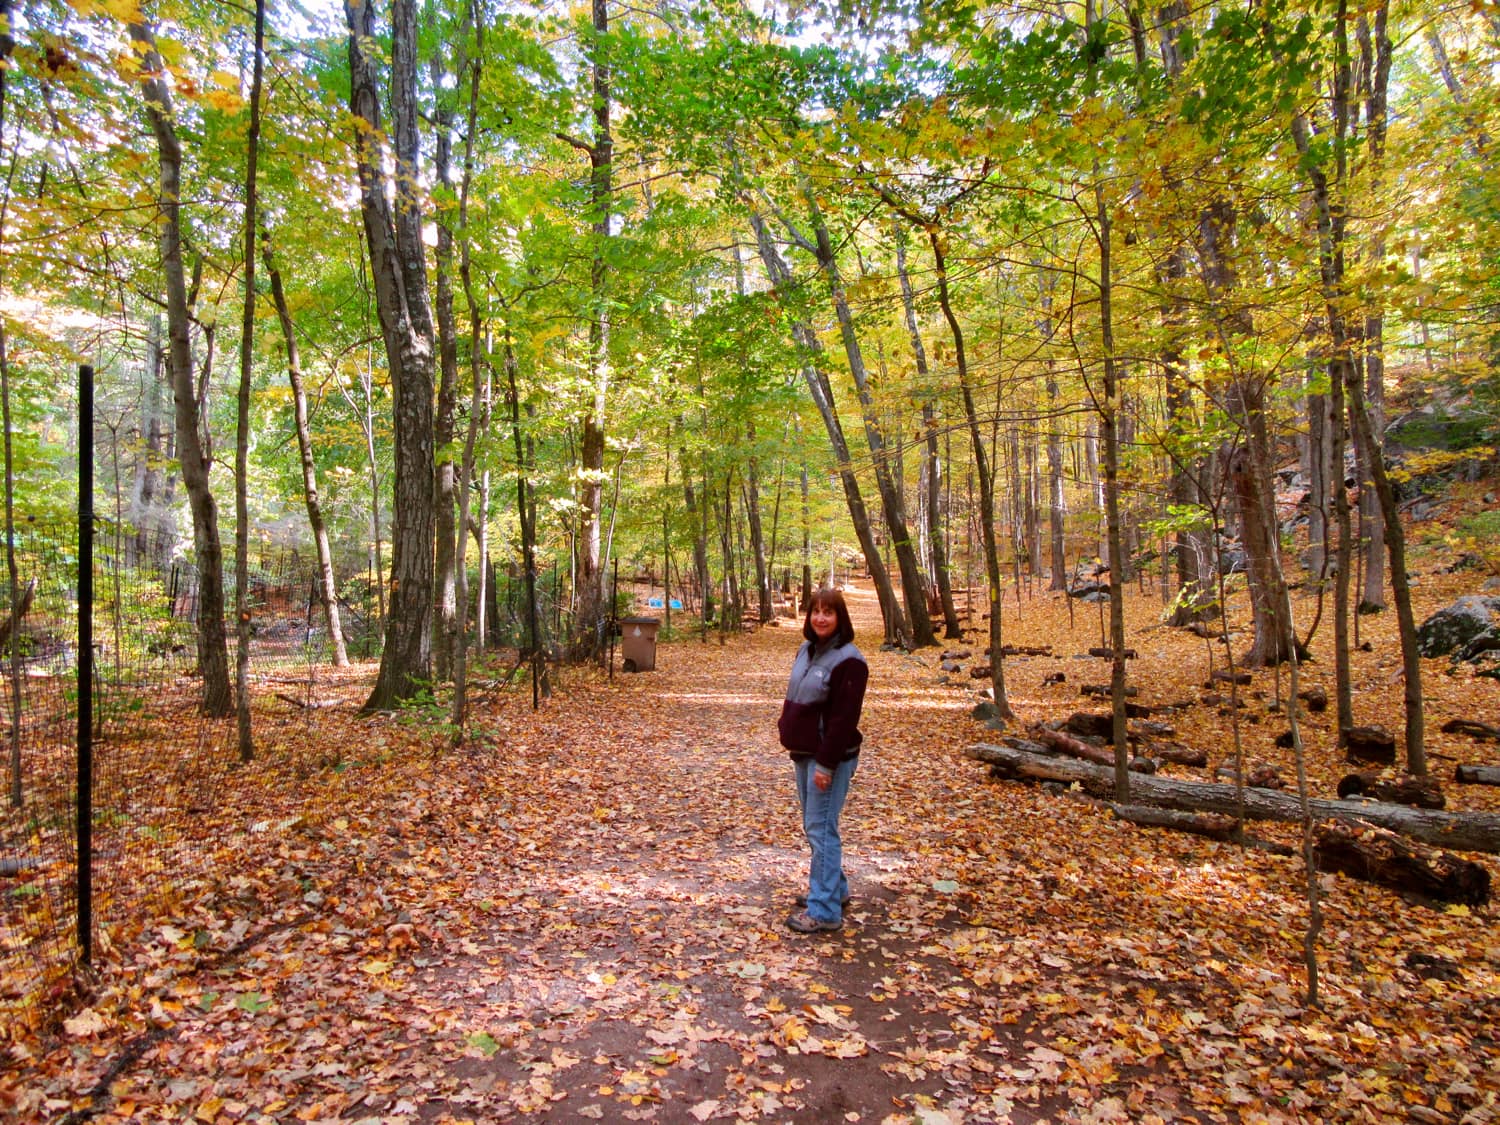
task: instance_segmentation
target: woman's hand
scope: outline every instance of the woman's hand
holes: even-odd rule
[[[814,771],[813,779],[815,787],[821,792],[827,792],[831,787],[833,780],[833,774],[820,766],[815,766]]]

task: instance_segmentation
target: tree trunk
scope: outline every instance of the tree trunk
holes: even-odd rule
[[[812,593],[810,491],[806,459],[804,454],[800,467],[800,494],[802,514],[802,551],[801,582],[798,609],[799,615],[804,614],[810,609]],[[799,439],[801,435],[799,422],[798,429]]]
[[[1474,115],[1468,93],[1463,87],[1451,65],[1437,20],[1433,20],[1427,26],[1427,41],[1442,80],[1461,116],[1469,133],[1466,146],[1472,156],[1479,157],[1491,148],[1491,140],[1479,119]]]
[[[858,481],[853,472],[851,454],[835,409],[831,387],[819,363],[822,353],[821,344],[812,328],[800,320],[793,324],[793,336],[803,352],[802,368],[805,381],[822,418],[832,447],[852,523],[883,610],[887,642],[911,648],[912,638],[881,557]],[[750,218],[762,259],[774,286],[787,288],[792,282],[791,272],[772,241],[764,219],[752,210]]]
[[[166,290],[169,346],[167,355],[176,406],[177,456],[188,493],[194,528],[195,560],[199,576],[197,651],[199,670],[203,678],[201,710],[210,717],[227,717],[233,710],[224,616],[223,559],[215,499],[209,485],[209,462],[204,451],[189,334],[190,324],[186,279],[183,266],[180,208],[182,156],[164,64],[157,50],[154,35],[143,23],[131,23],[129,34],[144,58],[139,81],[158,152],[159,188],[157,206],[163,271]]]
[[[690,462],[685,448],[679,451],[679,459],[683,467],[682,484],[685,511],[693,531],[693,558],[694,576],[700,603],[700,617],[705,623],[709,618],[711,611],[710,591],[711,587],[706,532],[706,525],[699,510],[699,500],[694,487],[693,475],[688,469]]]
[[[34,577],[25,595],[21,591],[15,551],[15,471],[11,401],[11,386],[5,323],[0,320],[0,422],[3,426],[4,490],[7,577],[9,592],[10,626],[6,640],[18,629],[35,589]],[[0,654],[9,648],[8,679],[7,685],[10,695],[9,794],[11,808],[20,809],[24,802],[21,739],[23,695],[20,646],[0,644]],[[15,40],[10,33],[11,0],[0,0],[0,18],[5,24],[0,30],[0,147],[4,142],[8,105],[7,75]],[[4,257],[0,256],[0,296],[4,285]],[[0,222],[0,255],[4,250],[4,225]]]
[[[1177,292],[1169,292],[1160,315],[1167,335],[1162,355],[1169,430],[1179,441],[1176,451],[1169,451],[1171,465],[1168,488],[1170,503],[1183,512],[1204,504],[1206,490],[1202,487],[1203,461],[1190,437],[1195,431],[1187,363],[1183,351],[1183,326],[1189,312],[1186,300]],[[1178,590],[1169,624],[1181,627],[1207,620],[1217,612],[1217,599],[1214,595],[1207,529],[1184,526],[1174,532],[1173,552]],[[1185,61],[1179,40],[1188,15],[1184,0],[1171,0],[1161,8],[1158,22],[1160,31],[1159,51],[1166,76],[1175,83],[1180,77]],[[1171,249],[1160,276],[1170,290],[1188,276],[1189,248],[1179,244]]]
[[[452,449],[454,440],[458,374],[458,332],[454,310],[454,235],[443,210],[436,211],[436,244],[434,258],[434,309],[437,331],[438,381],[433,438],[436,450],[434,527],[435,545],[435,600],[433,620],[434,674],[440,682],[455,677],[454,652],[466,624],[459,611],[457,589],[467,535],[461,519],[455,517],[459,486]],[[434,174],[438,185],[451,183],[452,139],[454,108],[451,95],[445,88],[444,64],[450,52],[444,52],[431,59],[433,88],[438,91],[434,123]],[[453,71],[461,75],[466,68],[461,44]]]
[[[914,645],[919,647],[938,643],[927,608],[925,582],[907,526],[901,493],[891,473],[890,458],[871,396],[865,364],[831,238],[810,186],[804,182],[803,191],[812,219],[816,256],[824,272],[833,301],[843,343],[860,404],[867,443],[870,452],[886,525],[889,530],[902,581],[902,592]]]
[[[760,500],[759,459],[753,455],[748,460],[746,474],[743,484],[745,504],[750,536],[750,548],[754,563],[757,594],[757,617],[760,624],[765,624],[772,620],[773,612],[765,540],[762,522]],[[747,422],[747,435],[752,445],[757,441],[753,420]]]
[[[295,426],[302,472],[305,502],[315,547],[319,596],[324,611],[336,667],[348,667],[349,659],[342,631],[336,583],[328,534],[321,507],[300,360],[300,350],[280,274],[275,262],[268,232],[263,234],[262,254],[287,353],[288,374],[293,400]]]
[[[1387,132],[1389,78],[1392,61],[1392,45],[1388,32],[1389,0],[1382,0],[1375,9],[1373,25],[1363,12],[1357,22],[1361,61],[1360,69],[1366,128],[1366,154],[1371,171],[1370,195],[1377,199],[1381,191]],[[1365,296],[1366,308],[1361,332],[1366,396],[1374,434],[1378,440],[1384,430],[1384,308],[1379,286],[1371,286]],[[1374,612],[1384,608],[1384,517],[1375,488],[1365,486],[1366,474],[1361,474],[1361,525],[1368,538],[1364,568],[1365,579],[1359,612]],[[1382,263],[1387,255],[1384,227],[1377,222],[1367,251],[1371,262]],[[1379,449],[1363,451],[1366,459],[1381,455]]]
[[[575,645],[578,656],[595,656],[604,640],[602,627],[609,612],[605,602],[601,538],[606,408],[611,377],[610,350],[611,322],[608,309],[608,272],[605,249],[611,236],[611,198],[613,189],[612,76],[604,57],[603,39],[609,34],[608,0],[592,0],[593,33],[597,41],[591,53],[594,133],[587,150],[590,164],[590,213],[592,217],[591,301],[589,331],[589,347],[593,400],[584,421],[581,444],[581,508],[578,618],[575,622]]]
[[[980,487],[979,519],[981,540],[985,559],[989,609],[989,639],[991,654],[991,684],[996,708],[1001,718],[1014,719],[1014,714],[1006,695],[1004,673],[1003,611],[999,553],[994,530],[995,514],[994,481],[973,396],[963,333],[951,303],[944,250],[945,236],[936,226],[928,228],[929,240],[934,257],[940,307],[948,324],[954,345],[956,373],[967,419],[975,471]]]
[[[952,591],[951,566],[946,547],[944,510],[941,503],[942,482],[946,467],[939,454],[937,417],[933,400],[924,396],[921,407],[925,441],[924,445],[926,530],[933,575],[940,598],[945,628],[945,638],[953,639],[962,638],[962,627],[958,617]],[[912,347],[918,383],[925,388],[930,378],[926,353],[916,316],[914,295],[906,263],[907,230],[899,224],[896,231],[896,260],[906,323]]]
[[[1334,524],[1332,516],[1333,486],[1337,477],[1332,459],[1334,419],[1330,410],[1329,396],[1319,393],[1309,393],[1305,398],[1308,423],[1303,468],[1308,480],[1307,496],[1309,553],[1307,559],[1308,567],[1317,577],[1320,587],[1326,582],[1331,560],[1329,547],[1333,540]]]
[[[516,461],[517,514],[520,526],[524,590],[526,602],[527,641],[517,646],[521,655],[529,659],[533,672],[533,709],[538,706],[545,676],[545,663],[536,588],[537,570],[535,554],[536,534],[535,522],[536,512],[529,482],[533,459],[522,434],[518,380],[518,366],[508,324],[504,334],[503,361],[506,378],[506,394]],[[498,620],[498,604],[494,614]]]
[[[458,482],[458,518],[453,540],[453,570],[454,611],[451,632],[444,637],[451,645],[454,692],[452,716],[456,742],[464,738],[467,702],[469,585],[466,558],[477,445],[488,438],[491,398],[491,373],[484,316],[473,287],[468,207],[475,165],[474,154],[483,52],[483,27],[474,27],[476,61],[471,67],[466,56],[472,9],[465,7],[461,33],[465,49],[454,69],[460,80],[467,71],[470,78],[464,136],[464,159],[459,191],[459,272],[469,312],[469,349],[470,401]],[[443,381],[449,384],[449,432],[453,425],[451,400],[456,396],[457,356],[453,355],[451,380],[447,371],[448,357],[443,355]],[[441,465],[437,485],[439,497],[438,543],[442,543],[441,516],[452,509],[442,501]],[[451,291],[448,295],[448,335],[453,338],[456,354],[456,327],[453,323]],[[481,609],[475,633],[482,649],[484,615]],[[445,144],[439,143],[439,166],[446,164]],[[451,123],[440,119],[440,131],[446,137]],[[480,551],[481,575],[485,556],[485,544],[481,537]],[[445,224],[439,224],[439,247],[441,251]],[[443,390],[439,389],[439,414],[443,411]],[[451,260],[452,240],[450,235],[448,252]]]
[[[1104,400],[1096,404],[1104,448],[1104,495],[1108,552],[1111,563],[1109,573],[1111,659],[1112,738],[1115,755],[1115,794],[1117,802],[1130,802],[1130,781],[1125,712],[1126,666],[1123,589],[1126,560],[1122,546],[1119,495],[1119,439],[1117,431],[1123,397],[1113,341],[1112,221],[1095,161],[1095,234],[1100,253],[1100,319],[1104,377]]]
[[[393,548],[385,642],[378,678],[364,709],[387,709],[412,696],[430,679],[435,481],[433,433],[433,329],[427,289],[421,217],[417,204],[416,8],[414,0],[393,0],[392,65],[395,153],[394,218],[387,194],[379,94],[374,68],[363,49],[375,34],[373,6],[356,0],[346,0],[351,81],[351,102],[363,224],[369,252],[376,301],[392,382],[395,462]]]
[[[1271,666],[1292,658],[1296,642],[1284,608],[1286,603],[1272,553],[1280,549],[1274,537],[1275,514],[1266,495],[1265,474],[1251,447],[1249,435],[1230,456],[1229,472],[1241,524],[1241,540],[1251,577],[1250,592],[1255,639],[1244,663],[1251,667]]]
[[[170,446],[170,427],[165,425],[162,397],[161,317],[153,314],[149,321],[141,396],[140,434],[143,446],[136,460],[129,515],[133,535],[127,546],[127,561],[134,566],[160,565],[170,559],[172,551],[171,521],[166,517],[165,504],[168,492],[165,467],[174,456]]]
[[[1335,209],[1332,188],[1342,184],[1346,174],[1341,136],[1336,144],[1335,184],[1331,186],[1323,166],[1309,158],[1313,146],[1306,120],[1299,114],[1292,122],[1293,141],[1307,166],[1318,233],[1320,272],[1332,349],[1331,372],[1341,379],[1355,436],[1372,451],[1369,469],[1384,518],[1384,540],[1390,558],[1392,594],[1396,604],[1403,663],[1407,772],[1423,776],[1427,771],[1424,737],[1421,667],[1405,557],[1405,539],[1390,479],[1384,468],[1383,448],[1374,432],[1366,406],[1358,370],[1352,360],[1344,310],[1347,294],[1344,262],[1345,246],[1345,216],[1342,208]],[[1347,117],[1347,80],[1336,81],[1335,114],[1341,124]],[[1348,55],[1342,39],[1348,33],[1342,20],[1337,24],[1341,61]]]
[[[1059,592],[1067,590],[1067,570],[1065,537],[1066,523],[1066,496],[1064,486],[1062,447],[1058,409],[1060,396],[1054,368],[1049,360],[1047,367],[1046,392],[1052,417],[1048,427],[1047,447],[1049,510],[1049,554],[1051,573],[1050,590]]]
[[[256,241],[257,235],[257,171],[261,117],[265,0],[256,0],[254,22],[254,54],[250,100],[250,116],[246,138],[247,164],[246,169],[242,265],[245,289],[241,336],[240,367],[236,409],[236,619],[237,625],[236,692],[237,737],[240,762],[247,763],[253,759],[253,748],[249,684],[251,625],[248,584],[249,548],[248,461],[250,426],[250,404],[254,354]]]

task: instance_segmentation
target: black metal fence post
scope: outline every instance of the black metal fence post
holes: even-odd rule
[[[93,605],[93,449],[94,369],[87,364],[79,367],[78,583],[77,746],[77,931],[81,961],[87,966],[92,960],[92,765]]]

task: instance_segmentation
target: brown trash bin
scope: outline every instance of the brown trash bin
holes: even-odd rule
[[[656,639],[661,619],[645,616],[631,616],[620,619],[623,670],[629,672],[655,671]]]

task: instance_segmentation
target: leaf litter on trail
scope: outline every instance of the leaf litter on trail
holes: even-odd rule
[[[143,1031],[165,1030],[99,1097],[94,1121],[509,1120],[547,1113],[592,1120],[1105,1121],[1500,1120],[1500,948],[1487,907],[1463,915],[1406,904],[1382,889],[1327,876],[1321,1011],[1303,1008],[1301,947],[1306,911],[1298,861],[1131,826],[1069,795],[988,780],[961,752],[985,732],[969,718],[974,682],[951,682],[923,657],[874,651],[862,757],[844,826],[854,899],[840,934],[796,937],[782,923],[807,874],[788,766],[773,727],[796,630],[768,629],[724,644],[663,645],[656,673],[614,678],[569,671],[564,692],[535,715],[521,696],[502,695],[476,720],[488,737],[473,749],[438,753],[406,726],[383,730],[386,758],[328,778],[318,811],[264,810],[259,818],[287,828],[247,835],[244,851],[116,955],[94,1000],[57,1042],[18,1043],[0,1087],[0,1105],[20,1118],[58,1116],[78,1103]],[[1198,649],[1153,631],[1132,676],[1159,699],[1193,696]],[[1064,717],[1076,704],[1042,682],[1062,658],[1008,663],[1014,705],[1028,717]],[[1016,643],[1067,636],[1065,606],[1038,600],[1006,632]],[[1199,707],[1175,722],[1182,740],[1222,747],[1222,718]],[[1407,965],[1416,950],[1454,966],[1447,979],[1416,974]],[[871,597],[854,594],[862,636],[876,632]],[[1256,756],[1276,753],[1262,722],[1247,725]],[[1320,785],[1340,768],[1333,760],[1312,767]]]

